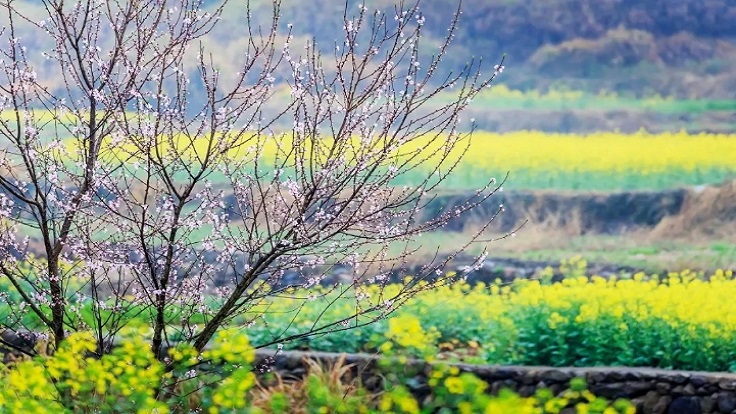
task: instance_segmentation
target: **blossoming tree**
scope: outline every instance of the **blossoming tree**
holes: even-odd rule
[[[271,21],[254,21],[245,3],[241,8],[248,41],[239,55],[223,57],[207,45],[224,9],[199,0],[41,0],[34,2],[7,0],[0,5],[4,27],[0,64],[0,271],[5,328],[46,334],[57,345],[71,331],[91,330],[97,339],[99,354],[132,319],[150,322],[150,347],[158,354],[176,338],[202,350],[219,329],[238,317],[257,322],[273,295],[292,295],[296,308],[311,297],[301,292],[320,284],[335,265],[349,269],[349,277],[316,293],[353,304],[351,312],[337,319],[319,320],[298,332],[278,333],[260,346],[352,328],[383,318],[424,287],[420,280],[442,281],[443,267],[455,254],[435,257],[393,294],[368,297],[359,289],[363,283],[385,283],[409,261],[418,238],[469,212],[497,189],[491,179],[457,207],[433,217],[424,217],[420,210],[433,196],[433,190],[450,175],[467,148],[472,128],[462,128],[460,116],[473,97],[493,80],[502,67],[486,67],[477,59],[454,73],[442,68],[460,13],[448,21],[449,32],[442,44],[422,45],[423,23],[418,3],[403,3],[386,13],[361,6],[347,7],[342,18],[344,37],[324,50],[314,40],[294,46],[290,25],[280,21],[280,4],[274,0]],[[439,92],[455,91],[454,100],[426,109]],[[275,110],[267,105],[276,94],[288,92],[288,103]],[[395,184],[408,172],[424,177],[410,187]],[[217,61],[238,62],[238,73],[222,73]]]

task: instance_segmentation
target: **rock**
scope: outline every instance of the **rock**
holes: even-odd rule
[[[653,406],[652,410],[652,414],[663,414],[667,412],[667,408],[668,408],[672,401],[672,398],[668,396],[663,396],[658,399],[657,403]]]
[[[535,391],[536,391],[536,387],[527,385],[523,386],[521,386],[518,391],[519,396],[526,398],[531,396],[534,395]]]
[[[606,374],[602,372],[593,372],[588,374],[586,379],[589,384],[594,383],[601,383],[607,380],[606,375]]]
[[[626,394],[624,390],[627,385],[626,383],[618,382],[614,382],[616,383],[611,383],[591,386],[591,390],[595,395],[609,399],[615,399],[623,396]]]
[[[5,346],[0,346],[0,352],[4,353],[30,354],[34,354],[34,347],[38,340],[38,335],[30,331],[21,330],[17,331],[6,329],[0,333],[0,338]]]
[[[702,411],[700,403],[697,398],[691,397],[678,397],[671,403],[667,411],[668,414],[701,414]]]
[[[693,385],[691,384],[690,384],[683,385],[679,385],[674,388],[671,393],[677,396],[691,396],[695,395],[696,391]]]
[[[696,395],[709,395],[714,393],[718,391],[718,387],[714,385],[710,384],[705,385],[697,388],[696,391]]]
[[[631,398],[636,397],[642,395],[651,390],[655,387],[652,383],[648,382],[640,381],[633,381],[629,382],[626,382],[623,390],[626,398]]]
[[[423,376],[416,376],[407,380],[407,385],[412,395],[418,400],[423,400],[427,398],[432,398],[433,394],[432,391],[432,387],[427,383],[427,379]]]
[[[645,376],[640,372],[632,371],[630,371],[626,373],[625,377],[627,381],[637,382],[644,381],[646,380]]]
[[[507,380],[503,381],[504,388],[506,388],[510,390],[515,392],[516,391],[518,387],[516,382],[512,380]]]
[[[544,379],[552,382],[567,382],[572,378],[572,374],[564,372],[557,370],[552,370],[545,374]]]
[[[655,391],[649,391],[643,398],[642,406],[642,410],[641,412],[645,413],[649,413],[653,412],[654,407],[659,400],[660,395]]]
[[[460,369],[478,374],[491,386],[486,391],[496,395],[501,389],[509,389],[525,396],[532,396],[539,388],[547,388],[558,397],[569,385],[569,377],[582,376],[586,378],[591,392],[607,399],[626,398],[635,406],[637,413],[671,414],[730,413],[736,414],[736,392],[723,389],[736,388],[736,376],[723,373],[703,373],[691,374],[684,372],[624,369],[615,375],[611,374],[615,369],[592,369],[531,367],[527,368],[511,366],[502,367],[490,366],[473,368],[461,364]],[[301,358],[308,357],[317,358],[324,363],[335,357],[327,354],[285,351],[274,356],[270,350],[267,358],[261,350],[257,361],[271,366],[286,379],[307,375]],[[430,371],[429,365],[411,360],[396,367],[411,371],[407,385],[419,402],[430,393],[427,383],[427,375]],[[365,387],[372,392],[380,390],[383,386],[380,374],[375,372],[377,365],[373,364],[364,370],[357,369]],[[364,364],[363,357],[373,361],[375,357],[356,354],[349,357],[347,363]],[[573,410],[562,411],[572,414]],[[617,382],[613,378],[623,378]]]
[[[370,391],[380,391],[382,390],[383,382],[382,378],[380,376],[374,375],[375,376],[371,376],[364,381],[364,386]]]
[[[295,354],[288,357],[284,362],[284,367],[290,370],[294,370],[299,367],[302,367],[302,362],[300,357],[299,356]]]
[[[706,414],[713,413],[715,412],[716,408],[716,401],[714,398],[710,397],[704,397],[700,399],[700,404],[702,412]]]
[[[491,384],[491,393],[495,395],[502,389],[508,389],[512,391],[516,391],[518,387],[516,383],[512,380],[506,380],[502,381],[497,381]]]
[[[626,375],[624,373],[617,371],[612,371],[607,374],[607,376],[610,382],[611,381],[618,382],[623,381],[626,379]]]
[[[721,389],[731,391],[736,390],[736,381],[731,381],[725,380],[719,382],[718,385]]]
[[[563,391],[567,389],[567,386],[562,384],[554,384],[549,387],[553,395],[560,395]]]
[[[492,374],[493,380],[502,380],[514,378],[518,376],[518,374],[515,370],[503,367],[501,367],[493,372],[486,376],[491,376]]]
[[[708,380],[704,377],[700,375],[695,375],[691,377],[690,382],[694,387],[701,387],[707,384]]]
[[[645,406],[646,401],[646,397],[638,397],[630,400],[630,402],[633,406],[635,409],[637,413],[641,413],[646,412],[644,408]]]
[[[719,392],[720,390],[717,384],[712,384],[712,383],[705,386],[704,387],[708,394],[714,394]]]
[[[537,379],[538,373],[536,372],[530,372],[520,380],[523,385],[532,385],[536,383],[537,383]]]
[[[725,413],[729,414],[736,409],[736,396],[732,393],[719,393],[717,398],[718,412],[721,413]]]

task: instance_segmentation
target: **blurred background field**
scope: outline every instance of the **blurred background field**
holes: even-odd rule
[[[513,189],[536,190],[588,190],[592,191],[639,190],[658,190],[681,186],[717,184],[727,179],[736,178],[736,164],[732,161],[736,151],[736,134],[691,134],[684,132],[649,134],[645,131],[629,134],[614,132],[602,132],[587,134],[547,133],[535,131],[519,131],[500,134],[482,131],[474,133],[470,139],[468,150],[458,168],[443,186],[448,189],[473,190],[490,177],[503,177],[509,171],[508,186]],[[418,172],[417,177],[405,176],[405,182],[408,186],[416,182],[422,172]]]
[[[503,193],[491,200],[492,205],[505,204],[505,223],[526,224],[514,238],[471,246],[477,250],[488,246],[491,255],[555,260],[579,253],[593,260],[672,270],[721,267],[736,268],[736,194],[734,190],[736,147],[736,6],[729,0],[686,2],[666,0],[602,0],[504,1],[464,0],[451,52],[445,58],[440,75],[460,70],[471,59],[482,59],[488,71],[503,58],[504,71],[489,89],[474,100],[463,115],[465,129],[476,125],[466,157],[440,189],[438,205],[451,208],[454,193],[475,190],[490,178],[504,179]],[[308,2],[284,1],[279,11],[281,24],[290,26],[276,42],[289,41],[295,51],[314,38],[324,57],[324,70],[334,70],[335,41],[342,38],[343,1]],[[247,30],[242,30],[247,11],[259,25],[270,25],[273,9],[271,0],[251,0],[248,8],[245,1],[229,1],[218,26],[202,42],[220,52],[212,57],[225,83],[234,79],[240,63],[239,54],[248,46]],[[423,0],[420,7],[425,26],[421,59],[429,59],[443,38],[457,6],[443,0]],[[420,251],[431,252],[448,247],[474,229],[472,221],[420,241]],[[285,66],[283,72],[273,73],[277,90],[263,110],[278,111],[290,102],[290,70]],[[34,54],[30,57],[40,78],[48,79],[50,89],[59,88],[52,63]],[[366,1],[370,15],[376,10],[392,11],[394,0]],[[444,92],[427,103],[426,111],[447,102],[458,87]],[[33,1],[21,1],[29,16],[43,16],[43,9]],[[397,178],[396,185],[415,185],[418,172]],[[205,98],[207,92],[192,85],[190,93],[192,103]],[[487,239],[507,236],[510,226],[499,226]],[[359,2],[348,0],[348,13],[357,13]],[[293,120],[287,120],[273,128],[289,131]],[[214,11],[219,1],[207,1],[203,5]],[[50,48],[39,37],[33,47]],[[21,25],[17,36],[29,37]],[[497,210],[489,206],[482,210],[489,214]]]
[[[466,157],[440,189],[434,212],[452,207],[454,193],[476,190],[492,176],[500,181],[509,174],[502,191],[476,214],[493,214],[501,203],[506,210],[486,239],[502,238],[526,222],[516,235],[496,242],[473,244],[470,249],[478,252],[487,247],[491,256],[554,261],[580,254],[592,261],[628,265],[652,271],[694,269],[736,268],[736,68],[736,7],[728,0],[693,2],[614,0],[494,1],[464,0],[454,45],[443,67],[456,71],[470,59],[482,56],[488,70],[504,56],[505,69],[494,85],[474,100],[463,117],[465,126],[475,125]],[[281,23],[292,24],[292,45],[311,39],[341,39],[341,27],[343,2],[283,2]],[[421,7],[426,29],[423,39],[427,58],[444,35],[455,6],[440,0],[423,0]],[[207,39],[230,57],[246,43],[237,27],[245,10],[241,1],[228,4],[221,28]],[[467,223],[457,223],[446,231],[427,235],[416,243],[420,261],[439,250],[448,250],[475,229],[472,216]],[[250,13],[265,22],[272,9],[269,0],[252,0]],[[275,111],[291,98],[286,80],[268,104]],[[393,0],[368,1],[369,10],[391,10]],[[457,90],[448,90],[428,103],[428,110],[445,102]],[[397,178],[396,185],[415,185],[420,172]],[[226,57],[220,61],[225,76],[237,61]],[[334,54],[332,41],[321,45],[326,56]],[[273,74],[278,79],[288,79],[288,74]]]

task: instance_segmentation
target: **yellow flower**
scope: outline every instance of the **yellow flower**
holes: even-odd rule
[[[453,376],[446,378],[444,384],[448,391],[453,394],[462,394],[464,391],[464,384],[461,378]]]
[[[567,318],[564,317],[557,312],[553,312],[549,318],[548,322],[548,326],[552,329],[554,330],[558,328],[560,324],[563,324],[568,322]]]
[[[459,403],[458,402],[458,407],[457,407],[460,414],[472,414],[474,413],[473,409],[473,405],[469,402],[464,401]]]
[[[401,347],[406,348],[411,348],[421,351],[419,352],[431,350],[435,343],[438,335],[437,331],[428,332],[423,329],[419,320],[416,316],[406,314],[389,319],[386,337]],[[386,351],[391,350],[390,346],[386,345]]]
[[[411,398],[402,398],[399,402],[399,406],[402,412],[409,414],[415,414],[419,413],[419,407],[418,403],[415,399]]]

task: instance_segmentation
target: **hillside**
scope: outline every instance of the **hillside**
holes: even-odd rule
[[[474,55],[496,60],[506,52],[509,70],[504,79],[512,88],[545,90],[551,86],[567,85],[573,88],[596,92],[603,89],[636,96],[655,94],[685,98],[731,99],[736,97],[736,24],[736,3],[726,0],[689,1],[685,0],[651,0],[644,2],[633,0],[464,0],[461,6],[462,14],[455,44],[454,65],[458,66]],[[308,2],[284,0],[281,9],[282,21],[293,24],[293,35],[314,37],[330,48],[341,36],[343,0]],[[420,9],[425,20],[430,43],[443,37],[457,5],[455,0],[422,0]],[[222,40],[233,41],[246,34],[242,29],[246,0],[231,0],[224,17],[229,30],[221,32]],[[273,7],[269,0],[250,1],[255,21],[266,24]],[[395,0],[367,0],[369,10],[379,9],[388,12],[394,9]],[[350,0],[349,10],[357,11],[357,1]]]
[[[648,0],[644,2],[633,0],[463,0],[459,5],[462,12],[452,51],[446,62],[448,68],[459,68],[475,55],[494,61],[506,54],[507,69],[502,80],[513,89],[542,91],[562,87],[594,93],[604,90],[635,97],[656,95],[700,99],[736,99],[736,16],[736,2],[729,0]],[[296,44],[314,38],[324,51],[333,50],[336,41],[342,40],[343,10],[347,1],[349,15],[357,14],[358,0],[328,0],[317,1],[281,0],[281,33],[286,34],[288,23]],[[209,41],[220,47],[223,55],[223,70],[235,64],[230,55],[244,51],[248,35],[246,14],[250,11],[255,26],[270,26],[274,8],[272,0],[228,0],[220,26],[211,33]],[[420,0],[420,12],[426,23],[425,51],[441,40],[458,6],[458,0]],[[25,10],[29,19],[39,21],[45,12],[37,0],[19,0],[13,4]],[[399,0],[365,0],[369,11],[381,10],[391,16]],[[51,44],[33,35],[25,35],[24,39],[29,47],[49,48]],[[203,0],[204,6],[213,12],[222,4],[221,0]],[[406,8],[417,0],[404,1]]]
[[[489,66],[505,56],[505,70],[495,89],[480,96],[468,112],[468,118],[475,118],[480,129],[499,131],[530,129],[554,132],[633,131],[644,129],[649,131],[736,132],[736,23],[736,2],[729,0],[647,0],[463,0],[460,4],[461,13],[453,44],[441,70],[456,72],[471,59],[482,57]],[[343,38],[344,9],[346,1],[349,18],[358,13],[358,0],[330,0],[315,1],[283,0],[279,9],[279,37],[275,38],[276,49],[292,34],[291,48],[297,54],[305,43],[314,39],[321,50],[326,71],[330,71],[330,57]],[[224,6],[220,24],[203,40],[226,81],[240,71],[241,55],[249,48],[249,34],[269,29],[275,9],[272,0],[229,0]],[[17,22],[17,31],[29,50],[28,56],[43,82],[51,91],[63,88],[54,65],[40,53],[53,47],[52,40],[31,31],[28,22],[42,20],[45,12],[37,0],[17,0],[14,4],[24,10],[28,20]],[[458,7],[458,0],[420,0],[420,13],[426,24],[421,50],[427,60],[443,39]],[[365,0],[370,15],[380,9],[392,25],[397,0]],[[288,88],[280,87],[277,94],[266,104],[267,110],[279,110],[290,100]],[[200,85],[194,83],[190,89],[190,102],[195,103],[206,98]],[[203,7],[214,13],[222,5],[222,0],[203,0]],[[285,64],[281,72],[273,73],[278,82],[289,78],[291,71]],[[407,0],[403,8],[411,7],[417,0]],[[280,127],[291,128],[291,121],[287,120]],[[426,107],[430,111],[442,98]],[[196,71],[193,58],[190,71]],[[247,13],[252,16],[248,27]]]

